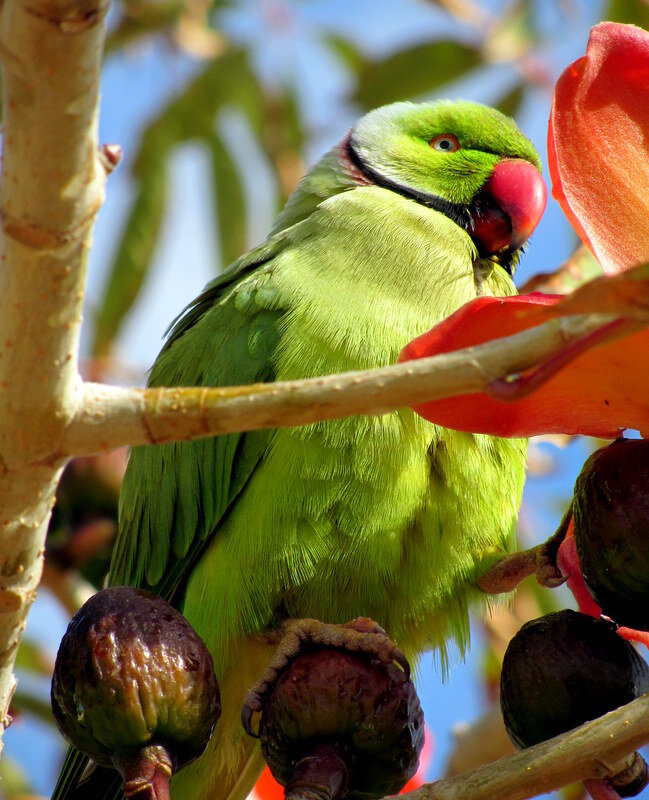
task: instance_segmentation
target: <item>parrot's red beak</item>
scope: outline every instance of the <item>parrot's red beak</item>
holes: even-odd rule
[[[539,171],[530,163],[521,159],[509,159],[498,162],[481,193],[485,205],[479,204],[473,217],[473,227],[472,236],[481,251],[490,254],[495,254],[502,250],[516,250],[527,240],[538,224],[545,209],[547,198],[547,189]]]

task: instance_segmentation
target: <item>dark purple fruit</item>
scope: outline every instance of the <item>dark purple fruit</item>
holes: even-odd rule
[[[631,644],[617,635],[614,623],[569,610],[563,610],[526,623],[511,641],[504,656],[501,678],[501,705],[505,726],[516,747],[525,748],[554,737],[630,702],[649,690],[649,667]],[[621,796],[634,796],[646,785],[646,767],[641,759],[632,775],[620,776],[616,789]]]
[[[168,783],[172,773],[194,760],[204,751],[221,710],[218,686],[211,657],[203,642],[182,615],[160,598],[147,592],[127,587],[115,587],[98,592],[74,616],[62,640],[56,660],[51,694],[54,717],[63,735],[75,746],[102,766],[114,766],[124,776],[126,797],[168,798]]]
[[[393,663],[388,665],[369,655],[331,647],[322,647],[296,656],[282,672],[266,696],[259,729],[262,751],[276,780],[286,788],[286,797],[300,798],[311,797],[323,800],[344,796],[351,798],[376,798],[399,792],[416,771],[424,739],[423,715],[414,686],[401,668]]]
[[[621,625],[649,631],[649,440],[619,440],[593,454],[585,463],[575,485],[573,504],[574,532],[578,555],[585,582],[591,594],[604,613]]]
[[[548,739],[598,717],[638,697],[649,689],[649,667],[632,645],[618,636],[613,623],[569,610],[563,610],[526,623],[510,642],[504,657],[501,678],[501,705],[506,727],[513,742],[519,747],[524,748]]]

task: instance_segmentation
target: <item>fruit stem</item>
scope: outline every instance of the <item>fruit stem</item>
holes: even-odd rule
[[[165,748],[160,745],[150,745],[142,749],[133,755],[117,757],[114,758],[115,765],[124,779],[124,795],[129,800],[170,800],[169,789],[169,783],[174,770],[173,762]]]
[[[588,779],[583,781],[584,788],[587,790],[592,800],[621,800],[620,796],[605,780]]]
[[[285,800],[335,800],[348,790],[348,770],[342,748],[328,742],[318,742],[305,749],[303,756],[296,764],[292,779],[285,789]]]
[[[631,756],[630,761],[622,771],[608,778],[608,781],[621,797],[633,797],[639,794],[649,783],[649,773],[648,766],[643,757],[637,751]]]

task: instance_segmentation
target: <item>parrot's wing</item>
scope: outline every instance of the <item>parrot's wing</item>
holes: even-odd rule
[[[263,454],[269,435],[268,430],[245,433],[236,433],[179,444],[153,445],[132,450],[120,497],[120,526],[109,574],[110,585],[133,585],[147,588],[170,600],[222,517],[244,487]],[[272,355],[279,337],[276,323],[280,315],[272,285],[273,259],[287,243],[284,234],[278,234],[234,263],[232,267],[212,282],[173,324],[170,335],[151,372],[150,385],[202,385],[225,386],[273,380]],[[70,747],[51,800],[106,800],[122,796],[120,779],[114,771],[101,768],[77,786],[89,758]]]
[[[120,497],[120,524],[109,575],[110,585],[128,584],[147,588],[167,599],[171,598],[222,517],[244,487],[260,459],[268,441],[269,431],[229,434],[186,442],[139,447],[132,450]],[[273,381],[272,355],[279,338],[277,322],[281,314],[273,288],[273,258],[282,248],[286,237],[279,235],[241,259],[226,273],[212,282],[173,325],[170,336],[152,370],[149,386],[221,386]]]

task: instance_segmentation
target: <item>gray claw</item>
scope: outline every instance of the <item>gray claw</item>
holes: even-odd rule
[[[255,712],[253,708],[248,703],[244,703],[241,713],[241,721],[244,729],[248,735],[254,738],[259,738],[259,734],[252,729],[252,717]]]

